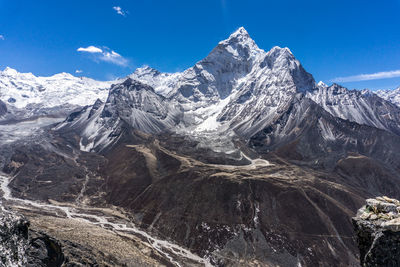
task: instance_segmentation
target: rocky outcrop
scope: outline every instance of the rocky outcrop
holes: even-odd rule
[[[378,197],[374,199],[367,199],[366,204],[358,211],[357,216],[353,219],[353,223],[357,237],[358,244],[360,252],[360,260],[362,266],[400,266],[400,201],[386,197]]]
[[[21,216],[15,215],[1,210],[0,215],[0,259],[2,266],[26,266],[27,260],[25,256],[25,252],[27,248],[28,230],[28,221]]]
[[[0,211],[0,266],[60,266],[64,261],[64,257],[59,242],[43,233],[31,232],[29,230],[29,221],[22,216],[18,214],[4,210]]]

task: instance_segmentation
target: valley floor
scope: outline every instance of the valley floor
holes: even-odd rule
[[[30,221],[32,230],[41,231],[64,243],[66,256],[69,256],[71,261],[77,260],[77,263],[90,262],[102,265],[115,264],[115,265],[140,266],[170,265],[175,266],[211,266],[208,261],[171,242],[154,237],[139,229],[135,225],[122,210],[115,207],[107,208],[95,208],[80,206],[68,203],[60,203],[53,201],[49,204],[12,197],[8,184],[10,178],[4,175],[0,175],[2,195],[1,209],[11,209],[25,215]],[[69,255],[71,243],[80,246],[79,255]]]

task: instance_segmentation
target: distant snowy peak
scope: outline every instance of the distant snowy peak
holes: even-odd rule
[[[18,72],[16,70],[9,67],[7,67],[2,71],[0,71],[1,74],[9,76],[17,76],[18,74]]]
[[[162,95],[166,97],[170,94],[173,89],[177,87],[178,80],[181,73],[162,73],[155,69],[148,66],[144,66],[135,70],[136,71],[127,77],[137,80],[154,88],[157,93]]]
[[[111,86],[112,82],[103,82],[84,77],[76,77],[68,73],[61,73],[46,77],[38,77],[30,73],[21,73],[11,68],[7,67],[2,71],[0,71],[0,99],[4,102],[8,103],[11,107],[22,109],[28,107],[35,107],[35,109],[44,109],[67,105],[74,106],[83,106],[91,104],[98,98],[105,100],[107,93],[107,89]]]
[[[397,88],[393,90],[382,90],[372,91],[372,93],[374,93],[384,99],[387,100],[400,107],[400,87]]]
[[[144,66],[139,68],[138,67],[135,71],[135,72],[128,76],[129,77],[138,79],[143,78],[147,78],[150,80],[151,80],[159,76],[160,75],[164,74],[164,75],[168,73],[162,73],[156,69],[152,68],[148,66]]]
[[[320,87],[321,87],[325,88],[329,86],[322,81],[319,81],[317,85]]]

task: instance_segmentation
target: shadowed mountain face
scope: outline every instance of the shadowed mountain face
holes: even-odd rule
[[[7,112],[7,107],[5,103],[0,100],[0,117],[6,114]]]
[[[274,47],[269,53],[259,49],[244,29],[240,29],[222,42],[205,58],[183,73],[164,74],[148,68],[138,70],[123,82],[112,86],[105,102],[98,100],[93,104],[71,114],[62,122],[42,130],[36,139],[26,142],[18,141],[8,144],[3,171],[15,177],[9,186],[16,197],[25,199],[67,203],[81,207],[116,208],[126,211],[130,221],[155,236],[172,241],[209,260],[211,264],[222,266],[243,265],[300,266],[350,266],[358,264],[358,250],[354,239],[351,218],[367,197],[385,195],[400,198],[400,163],[399,108],[376,96],[350,91],[337,85],[329,87],[318,85],[287,48]]]

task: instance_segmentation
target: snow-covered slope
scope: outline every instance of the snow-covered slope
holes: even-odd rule
[[[218,121],[224,123],[229,122],[230,128],[233,128],[240,135],[247,138],[274,122],[280,114],[286,110],[296,95],[315,89],[315,82],[311,74],[307,73],[288,48],[273,47],[268,53],[264,53],[253,66],[251,72],[243,79],[239,81],[236,94],[229,103],[223,110],[218,117]]]
[[[380,97],[391,102],[396,105],[400,107],[400,87],[397,88],[393,90],[380,90],[374,91],[371,93],[374,93]]]
[[[147,66],[136,69],[134,73],[128,76],[129,77],[135,80],[137,80],[154,88],[157,93],[162,95],[166,97],[170,94],[173,89],[176,88],[181,73],[162,73],[157,70]]]
[[[40,110],[46,110],[58,107],[63,107],[63,109],[70,109],[91,104],[98,98],[105,100],[108,93],[108,89],[112,83],[111,81],[98,81],[84,77],[76,77],[67,73],[62,73],[47,77],[37,77],[30,73],[20,73],[13,69],[7,67],[4,71],[0,71],[0,100],[6,103],[9,107],[13,108],[26,110],[31,115],[39,115],[34,113],[36,112],[40,114]]]
[[[400,110],[398,107],[374,94],[371,94],[364,91],[354,90],[349,90],[337,84],[334,84],[330,86],[318,86],[318,89],[313,91],[307,92],[307,96],[334,116],[351,121],[371,126],[390,131],[397,134],[400,134]]]

